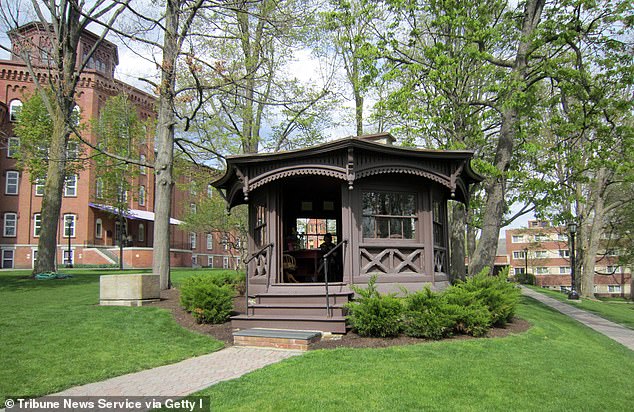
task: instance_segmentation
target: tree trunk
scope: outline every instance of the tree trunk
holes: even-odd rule
[[[156,146],[157,152],[155,162],[155,216],[153,240],[153,273],[160,275],[160,284],[161,290],[169,289],[171,285],[170,276],[170,229],[169,224],[171,213],[171,202],[174,183],[172,174],[173,170],[173,158],[175,115],[174,103],[176,80],[176,63],[179,52],[178,32],[179,24],[179,16],[178,1],[168,0],[166,6],[162,69],[159,97],[158,124]]]
[[[478,274],[485,266],[493,269],[500,229],[506,207],[505,201],[507,172],[512,158],[518,118],[518,105],[515,100],[524,92],[524,84],[527,77],[528,59],[528,54],[532,41],[532,36],[539,23],[545,0],[529,0],[525,5],[521,36],[512,69],[509,75],[509,83],[513,85],[503,100],[502,114],[500,134],[495,154],[494,165],[498,174],[489,178],[485,184],[486,198],[481,237],[471,261],[469,268],[469,275]]]
[[[363,135],[363,103],[364,99],[359,90],[355,90],[355,108],[356,130],[357,136]]]
[[[449,204],[451,212],[449,215],[450,219],[450,280],[452,283],[456,280],[464,280],[466,275],[465,270],[465,239],[466,215],[465,206],[459,202],[452,202]]]

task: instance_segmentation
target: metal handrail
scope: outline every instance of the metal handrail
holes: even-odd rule
[[[261,255],[268,249],[273,247],[274,243],[271,242],[252,254],[244,263],[246,268],[245,275],[245,296],[246,304],[245,308],[247,317],[249,314],[249,283],[248,279],[249,275],[248,276],[249,271],[247,266],[252,260]],[[269,267],[267,270],[267,276],[271,275],[270,274],[270,258],[267,258],[267,264]]]
[[[328,275],[328,258],[338,249],[342,246],[347,244],[347,239],[344,239],[336,245],[333,249],[326,253],[323,257],[324,273],[324,277],[326,297],[326,301],[327,317],[331,317],[332,316],[330,308],[329,292]]]

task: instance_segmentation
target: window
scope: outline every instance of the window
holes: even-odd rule
[[[103,226],[102,219],[98,218],[95,222],[95,237],[99,239],[101,239],[103,236]]]
[[[330,219],[304,218],[298,218],[296,221],[296,227],[299,235],[297,241],[299,244],[293,246],[302,249],[318,249],[323,240],[323,236],[327,233],[333,234],[333,242],[337,244],[337,239],[336,235],[337,231],[337,224],[336,220]]]
[[[19,137],[9,137],[7,143],[7,157],[11,158],[15,157],[15,156],[19,149],[20,145],[20,141]]]
[[[559,269],[559,273],[562,274],[570,274],[571,272],[571,268],[569,267],[560,267]]]
[[[607,272],[613,274],[613,273],[617,273],[621,272],[621,267],[619,266],[607,266]]]
[[[198,255],[192,255],[192,266],[196,266],[198,265],[197,256]]]
[[[525,259],[526,257],[526,253],[523,251],[514,251],[513,254],[513,258],[516,259]]]
[[[207,187],[207,196],[208,198],[212,198],[213,196],[213,186],[210,184],[208,184]]]
[[[514,274],[516,275],[520,275],[525,274],[525,268],[521,267],[523,268],[514,268]]]
[[[75,105],[73,109],[72,118],[72,119],[74,126],[78,126],[81,118],[81,110],[78,105]]]
[[[145,240],[145,231],[144,224],[140,223],[138,226],[138,241],[140,242],[144,242]]]
[[[621,285],[608,285],[608,293],[621,293]]]
[[[191,196],[196,196],[197,194],[197,188],[195,182],[191,182],[189,186],[189,191]]]
[[[435,200],[432,205],[433,229],[433,238],[434,246],[446,246],[446,240],[445,229],[446,225],[445,222],[446,216],[445,207],[444,203]]]
[[[78,175],[74,174],[73,175],[67,176],[65,180],[64,189],[64,196],[67,197],[76,197],[77,195],[77,176]]]
[[[70,237],[72,238],[75,237],[76,221],[76,215],[72,214],[65,214],[63,219],[64,223],[64,228],[63,237],[67,238]]]
[[[72,264],[73,260],[73,250],[71,250],[67,249],[63,250],[63,263],[64,265],[68,265]]]
[[[35,213],[34,216],[33,226],[34,230],[33,235],[35,237],[39,237],[40,235],[42,222],[40,213]]]
[[[19,99],[15,99],[11,101],[9,105],[10,119],[11,122],[17,121],[17,119],[18,115],[22,108],[23,104]]]
[[[5,194],[10,195],[17,195],[19,190],[19,172],[15,171],[6,171],[6,177]]]
[[[4,269],[8,269],[13,268],[14,258],[14,250],[8,249],[3,249],[2,252],[2,268]]]
[[[99,178],[97,178],[95,184],[95,197],[98,199],[102,199],[103,197],[103,192],[104,186],[103,179]]]
[[[549,268],[547,267],[537,267],[536,269],[536,273],[539,274],[549,274]]]
[[[74,141],[70,141],[67,143],[66,156],[68,160],[77,160],[79,156],[79,146],[78,142]]]
[[[566,241],[568,240],[567,235],[560,233],[557,235],[558,241]]]
[[[522,235],[515,235],[513,236],[512,237],[512,243],[523,243],[524,241],[524,236]]]
[[[228,251],[229,249],[229,240],[227,235],[224,235],[222,241],[223,247],[225,251]]]
[[[43,196],[44,193],[45,181],[43,178],[37,178],[35,181],[35,196]]]
[[[223,269],[228,269],[229,267],[229,257],[227,256],[223,256]]]
[[[613,249],[610,249],[606,250],[606,255],[609,256],[618,256],[618,254],[617,250]]]
[[[17,229],[16,231],[17,223],[17,214],[12,212],[8,212],[4,214],[3,237],[16,237]]]
[[[117,198],[118,202],[123,203],[127,203],[128,198],[127,197],[127,191],[123,189],[125,188],[119,187],[117,191]]]
[[[544,242],[549,241],[549,236],[547,235],[539,234],[534,236],[535,242]]]
[[[559,256],[562,258],[569,258],[570,256],[570,251],[566,249],[560,249],[559,252]]]
[[[147,173],[146,166],[141,165],[139,168],[139,171],[141,175],[146,175]],[[141,154],[140,157],[140,161],[141,163],[145,163],[146,161],[146,156],[143,154]]]
[[[535,251],[535,258],[547,258],[548,256],[548,252],[544,250],[537,250],[539,251]]]
[[[208,267],[214,268],[213,267],[213,256],[209,256],[207,257],[208,261]]]
[[[417,203],[415,194],[411,193],[385,192],[363,192],[362,196],[363,214],[363,237],[371,239],[383,238],[400,239],[415,239],[416,235],[416,226],[417,220],[416,213]],[[434,234],[436,234],[436,216],[434,216]],[[437,239],[433,240],[436,244]]]
[[[189,235],[190,241],[190,247],[191,249],[195,249],[197,245],[197,234],[194,232],[190,232],[190,237]]]
[[[254,237],[254,243],[256,248],[259,248],[265,245],[267,237],[266,236],[266,215],[267,215],[265,206],[261,204],[255,206],[255,214]]]
[[[196,204],[194,203],[190,203],[190,210],[191,214],[196,214],[197,210]]]
[[[212,250],[213,248],[213,234],[209,233],[208,232],[206,239],[206,246],[207,250]]]
[[[138,202],[139,205],[141,206],[145,206],[146,192],[145,185],[144,187],[143,185],[139,187]]]

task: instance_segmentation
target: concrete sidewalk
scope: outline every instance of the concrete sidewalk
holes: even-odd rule
[[[209,354],[185,360],[175,364],[167,365],[109,379],[101,382],[92,383],[68,389],[48,396],[169,396],[176,397],[188,395],[222,381],[233,379],[241,376],[247,373],[290,357],[299,355],[306,352],[301,351],[266,349],[234,346]]]
[[[576,320],[585,325],[625,346],[634,351],[634,330],[625,327],[578,308],[574,307],[574,303],[568,304],[552,298],[540,293],[525,287],[521,287],[523,294],[541,302]]]

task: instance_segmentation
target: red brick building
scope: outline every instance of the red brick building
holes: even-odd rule
[[[86,161],[83,169],[75,175],[68,176],[65,184],[58,231],[57,264],[67,263],[71,260],[74,265],[118,265],[121,237],[124,243],[123,258],[125,267],[150,267],[152,263],[154,188],[154,176],[151,170],[136,166],[130,176],[134,193],[127,193],[129,211],[125,216],[122,229],[113,208],[100,198],[100,183],[94,162]],[[34,82],[25,64],[17,55],[18,42],[14,41],[12,46],[14,51],[9,60],[0,60],[0,226],[1,268],[32,268],[37,255],[37,248],[41,219],[41,206],[43,186],[31,180],[27,171],[18,170],[15,154],[20,148],[20,141],[13,131],[17,114],[23,104],[34,92]],[[89,124],[90,120],[97,117],[107,98],[125,92],[135,105],[142,120],[156,118],[154,97],[114,78],[115,69],[118,63],[117,46],[104,40],[89,61],[77,87],[76,100],[82,123]],[[172,266],[196,266],[235,267],[239,260],[230,256],[218,234],[199,233],[194,235],[179,229],[179,217],[183,216],[185,208],[198,201],[199,197],[177,187],[174,194],[172,214],[175,218],[171,227]],[[42,79],[48,75],[47,38],[40,24],[30,23],[17,29],[17,33],[40,45],[40,53],[32,57],[32,62]],[[98,38],[87,30],[82,36],[77,56],[83,60]],[[152,163],[154,156],[153,133],[148,132],[147,140],[140,150],[140,158]],[[95,143],[95,138],[87,127],[83,137]],[[182,184],[187,176],[176,176]]]
[[[506,253],[509,259],[511,269],[510,273],[516,275],[526,273],[534,274],[538,286],[553,289],[571,288],[571,273],[570,252],[568,244],[568,235],[565,227],[554,227],[548,222],[534,220],[528,222],[528,228],[520,229],[510,229],[506,231]],[[607,248],[603,248],[597,257],[595,268],[595,284],[594,293],[598,295],[619,295],[624,294],[629,296],[631,275],[628,269],[618,266],[618,250]],[[608,239],[604,239],[609,246]]]

